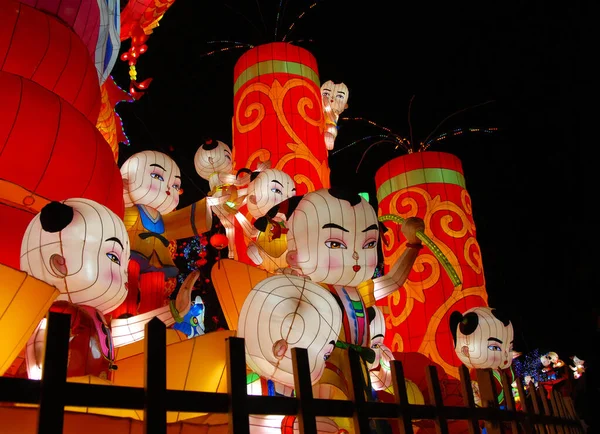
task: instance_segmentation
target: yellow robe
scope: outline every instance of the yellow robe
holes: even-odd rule
[[[210,230],[212,223],[212,213],[206,205],[206,199],[203,199],[185,208],[161,215],[154,219],[140,206],[133,206],[125,209],[124,222],[128,232],[130,242],[132,258],[139,262],[141,266],[141,272],[156,271],[164,271],[166,277],[173,277],[177,275],[178,271],[171,257],[168,246],[170,241],[196,236]]]

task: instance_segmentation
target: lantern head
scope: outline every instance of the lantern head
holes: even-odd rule
[[[181,187],[181,176],[179,167],[168,155],[155,151],[143,151],[133,155],[124,162],[120,169],[123,180],[125,206],[142,205],[152,208],[162,214],[166,214],[174,210],[179,203],[179,194]]]
[[[371,363],[367,363],[372,385],[375,390],[386,390],[392,385],[391,362],[394,358],[392,351],[384,344],[385,332],[386,330],[385,319],[380,309],[376,306],[368,307],[369,328],[369,332],[371,340],[370,345],[375,354],[375,360]]]
[[[288,174],[280,170],[272,169],[268,169],[260,172],[254,172],[248,187],[247,194],[247,208],[250,214],[256,219],[266,215],[271,208],[287,199],[296,195],[296,190],[294,181]]]
[[[106,207],[88,199],[76,198],[58,202],[51,202],[29,223],[22,241],[20,265],[21,269],[34,277],[58,288],[61,293],[58,299],[96,308],[103,313],[107,313],[119,306],[127,295],[127,271],[130,253],[129,237],[123,222],[119,217]]]
[[[255,372],[264,377],[293,388],[294,380],[291,351],[293,347],[307,348],[312,385],[320,379],[325,367],[325,362],[335,347],[342,321],[342,312],[336,300],[328,290],[306,278],[290,275],[276,275],[262,280],[250,291],[243,304],[238,321],[238,336],[244,338],[247,364]]]
[[[290,214],[287,225],[288,253],[286,259],[291,268],[296,269],[316,282],[337,285],[356,286],[372,278],[377,264],[377,245],[379,237],[379,226],[376,213],[372,206],[357,194],[352,194],[332,188],[333,189],[321,189],[304,195]]]
[[[453,334],[455,345],[455,351],[458,357],[468,368],[483,369],[487,368],[498,369],[507,369],[512,363],[512,358],[514,333],[512,323],[496,309],[486,307],[475,307],[462,314],[457,311],[453,312],[450,317],[450,327]]]
[[[220,141],[211,139],[206,139],[196,152],[194,158],[194,165],[199,176],[208,181],[213,173],[231,173],[233,169],[232,164],[232,154],[230,148],[224,143]]]
[[[339,83],[337,84],[330,80],[327,80],[321,87],[321,92],[323,99],[324,107],[330,107],[335,114],[339,116],[344,110],[348,108],[349,91],[347,87],[344,83]]]

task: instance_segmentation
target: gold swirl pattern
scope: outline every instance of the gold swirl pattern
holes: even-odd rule
[[[320,97],[313,86],[306,79],[294,78],[286,81],[283,87],[278,80],[274,80],[271,86],[264,83],[252,83],[245,88],[238,101],[235,111],[235,128],[241,133],[247,133],[257,127],[264,119],[266,111],[263,104],[256,102],[249,104],[244,111],[245,118],[249,119],[256,113],[255,118],[247,124],[242,124],[239,112],[246,97],[253,92],[259,92],[268,96],[279,122],[293,141],[286,146],[292,151],[279,158],[274,168],[281,170],[290,161],[297,158],[308,161],[314,168],[319,175],[321,183],[325,188],[329,187],[329,176],[330,170],[326,160],[320,162],[294,130],[287,119],[283,104],[286,95],[291,88],[302,87],[310,92],[314,98],[306,97],[300,98],[297,103],[298,112],[307,123],[313,126],[318,126],[322,131],[324,123],[324,118],[321,110],[312,110],[320,115],[316,120],[309,116],[306,110],[314,108],[313,98],[316,102]],[[251,164],[253,160],[249,159],[248,164]]]
[[[407,218],[420,215],[425,223],[425,232],[435,243],[448,259],[460,277],[461,282],[465,282],[465,273],[469,274],[470,278],[468,285],[473,285],[473,275],[483,276],[483,269],[480,248],[475,236],[475,227],[472,217],[471,198],[465,189],[461,190],[459,203],[449,200],[443,200],[441,194],[431,195],[430,190],[412,186],[393,193],[387,205],[388,211],[384,211],[380,205],[379,214],[394,214]],[[399,325],[407,321],[416,321],[411,316],[416,301],[427,304],[426,291],[443,291],[441,284],[441,266],[433,255],[422,252],[412,269],[422,275],[424,271],[430,269],[430,273],[418,282],[407,281],[401,289],[386,299],[389,313],[386,317],[386,328],[394,333],[390,340],[392,351],[414,351],[417,349],[405,348],[404,342],[407,337],[401,335],[396,330]],[[437,304],[430,307],[436,311],[431,317],[419,319],[426,322],[426,330],[418,351],[440,365],[449,375],[458,378],[458,368],[452,364],[453,360],[445,360],[436,345],[436,333],[449,309],[457,302],[469,296],[479,296],[487,305],[487,296],[485,285],[469,287],[464,287],[464,283],[454,288],[450,296],[436,309]],[[399,230],[389,230],[384,235],[387,242],[383,247],[385,257],[384,262],[388,268],[397,260],[406,249],[400,242]]]

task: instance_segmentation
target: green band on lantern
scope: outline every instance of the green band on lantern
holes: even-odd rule
[[[320,88],[320,82],[318,74],[311,68],[303,64],[295,62],[290,62],[278,60],[271,60],[257,63],[249,67],[240,74],[234,85],[234,95],[246,83],[250,80],[262,75],[277,73],[286,73],[301,76],[312,81]]]
[[[384,182],[377,190],[377,200],[380,202],[389,195],[397,191],[421,184],[430,184],[437,183],[454,184],[466,189],[464,175],[455,170],[438,168],[424,168],[410,171],[396,176]]]

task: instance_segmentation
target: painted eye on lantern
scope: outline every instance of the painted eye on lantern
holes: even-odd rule
[[[329,249],[347,249],[347,247],[343,242],[330,240],[331,241],[326,241],[325,244]]]
[[[151,173],[150,175],[153,179],[157,179],[162,182],[164,181],[164,179],[160,174],[156,173]]]
[[[283,194],[281,190],[275,187],[273,188],[271,188],[271,192],[281,195]]]
[[[501,348],[497,345],[496,345],[493,344],[488,346],[488,349],[492,351],[501,351]]]
[[[367,242],[363,247],[363,249],[372,249],[376,247],[377,243],[377,241],[375,240],[374,240]]]
[[[344,99],[344,96],[342,95],[336,95],[336,98],[339,99]]]
[[[113,253],[107,253],[106,255],[111,261],[112,262],[118,264],[116,265],[121,265],[120,259]]]
[[[232,160],[231,156],[229,154],[225,154],[225,158],[229,160],[230,161]]]
[[[171,186],[173,187],[172,188],[176,189],[174,190],[178,190],[180,189],[180,185],[176,184],[175,184]]]

